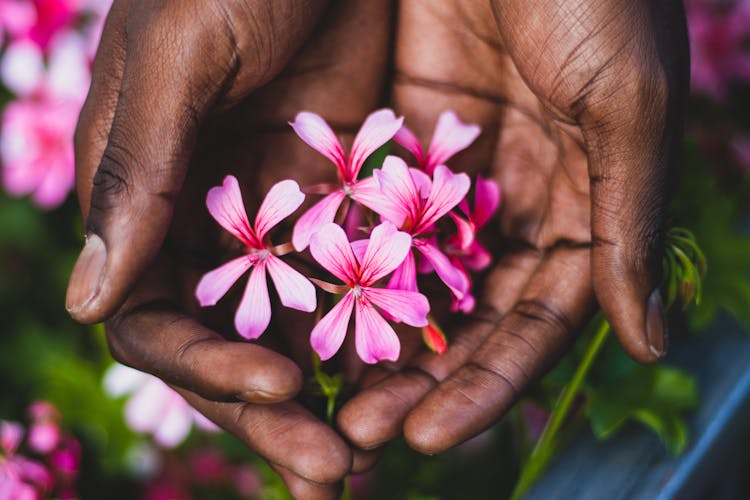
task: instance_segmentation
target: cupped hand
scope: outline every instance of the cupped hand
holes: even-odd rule
[[[428,454],[440,452],[474,436],[499,419],[528,386],[546,372],[563,353],[599,303],[624,349],[636,360],[650,364],[665,355],[667,344],[664,313],[658,290],[667,191],[680,151],[683,106],[688,84],[688,55],[685,22],[680,1],[635,1],[606,0],[563,2],[402,0],[397,15],[394,96],[396,109],[426,144],[440,111],[453,108],[467,122],[480,124],[484,131],[474,146],[457,157],[452,167],[492,177],[500,184],[504,199],[495,225],[484,229],[499,258],[487,275],[476,311],[462,322],[445,328],[451,342],[446,354],[419,353],[398,370],[358,394],[343,407],[338,417],[339,428],[354,444],[371,449],[403,433],[409,445]]]
[[[279,1],[273,2],[206,0],[167,2],[114,0],[94,64],[92,85],[75,135],[77,187],[88,239],[71,276],[66,305],[74,319],[84,322],[106,321],[107,340],[116,360],[158,376],[175,387],[193,406],[246,442],[278,471],[296,496],[308,498],[335,496],[340,478],[363,465],[365,455],[354,453],[342,438],[292,398],[301,388],[303,378],[295,355],[309,357],[309,328],[286,340],[265,335],[266,345],[234,342],[230,307],[199,310],[193,291],[201,275],[242,251],[208,214],[205,203],[207,191],[229,173],[239,177],[250,215],[271,186],[284,178],[295,178],[301,185],[335,179],[335,170],[294,135],[287,123],[302,108],[322,114],[348,140],[366,115],[380,103],[390,35],[390,2],[367,2]],[[290,237],[281,227],[276,245]],[[236,307],[237,301],[228,298],[219,303]]]

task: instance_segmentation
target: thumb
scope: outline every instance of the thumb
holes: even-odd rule
[[[637,361],[648,364],[665,356],[668,345],[668,334],[664,308],[659,289],[662,277],[661,265],[664,249],[664,235],[669,183],[681,151],[683,106],[687,89],[686,63],[675,75],[656,64],[645,64],[645,73],[626,83],[619,83],[614,93],[610,84],[609,99],[599,101],[582,120],[584,139],[588,148],[591,198],[592,249],[592,275],[596,297],[624,350]],[[679,69],[681,57],[672,60]]]
[[[315,22],[316,16],[277,17],[255,25],[255,31],[266,29],[288,34],[276,45],[281,48],[261,64],[250,64],[255,70],[240,65],[240,61],[258,62],[258,46],[246,43],[244,38],[264,35],[248,31],[245,21],[254,16],[244,11],[229,23],[230,10],[210,8],[208,2],[154,4],[140,1],[123,17],[127,33],[122,76],[107,142],[98,165],[93,166],[84,161],[78,163],[79,190],[86,190],[85,179],[90,179],[90,195],[79,192],[86,216],[86,243],[73,269],[66,299],[66,308],[76,320],[87,323],[101,321],[114,313],[161,248],[171,222],[176,199],[182,187],[199,126],[207,112],[221,97],[234,101],[251,91],[280,70],[282,65],[297,49]],[[277,18],[291,26],[271,26]],[[238,37],[233,30],[241,28],[244,37]],[[98,68],[103,72],[110,70],[103,63]],[[96,135],[82,130],[81,137]],[[269,12],[263,15],[276,16],[280,13]],[[93,80],[100,78],[95,69]]]

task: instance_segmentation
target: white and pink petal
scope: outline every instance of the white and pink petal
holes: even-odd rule
[[[409,234],[397,230],[396,226],[387,221],[378,225],[372,230],[367,248],[362,261],[360,283],[364,286],[369,286],[395,270],[405,259],[411,248],[412,239]]]
[[[357,279],[360,265],[355,255],[343,229],[335,223],[328,223],[312,236],[310,243],[310,253],[316,261],[335,276],[348,284],[354,283]]]
[[[258,239],[262,241],[267,232],[288,216],[295,212],[304,201],[305,197],[296,181],[292,180],[283,180],[272,186],[266,195],[258,211],[255,221],[255,232]]]
[[[306,278],[301,274],[276,256],[271,255],[266,258],[266,265],[282,304],[286,307],[307,312],[312,312],[316,306],[316,294],[314,285]]]
[[[203,275],[196,288],[195,294],[201,306],[213,306],[223,297],[232,286],[254,263],[257,259],[250,255],[244,255],[226,263],[219,267]]]
[[[355,345],[357,353],[365,363],[373,364],[383,360],[397,361],[400,353],[400,340],[391,326],[377,311],[373,305],[366,300],[357,299],[355,303]]]
[[[428,166],[427,170],[429,174],[436,166],[444,164],[447,160],[460,151],[466,148],[473,143],[480,133],[482,129],[477,125],[471,125],[463,123],[453,111],[445,111],[440,116],[436,125],[427,155]]]
[[[373,288],[364,288],[363,291],[368,300],[376,305],[394,321],[404,323],[416,327],[422,327],[428,325],[427,314],[429,313],[430,307],[428,300],[424,295],[418,292],[404,290]]]
[[[331,358],[340,348],[343,343],[348,327],[354,303],[354,298],[353,293],[349,292],[316,324],[311,333],[310,341],[313,349],[323,361]]]
[[[296,115],[294,122],[289,123],[292,127],[297,135],[307,144],[325,156],[334,163],[343,179],[346,167],[346,156],[339,140],[330,127],[323,118],[316,114],[311,112],[301,112]]]
[[[310,238],[326,224],[334,221],[337,212],[343,201],[346,196],[343,191],[339,190],[324,197],[304,213],[298,220],[293,228],[292,242],[296,251],[301,252],[309,245]]]
[[[248,246],[254,248],[260,248],[260,243],[250,225],[245,208],[238,181],[234,176],[229,175],[224,178],[223,185],[211,188],[207,194],[206,203],[208,210],[217,222],[228,231]]]
[[[264,332],[270,323],[271,313],[271,307],[267,284],[265,263],[260,260],[252,270],[242,298],[235,315],[234,321],[237,332],[243,337],[249,339],[256,339]]]
[[[381,146],[393,138],[393,137],[401,127],[403,123],[403,117],[396,117],[393,111],[389,109],[381,109],[370,114],[366,119],[357,134],[353,142],[349,158],[347,170],[347,176],[344,180],[351,181],[356,179],[361,168],[367,158]]]

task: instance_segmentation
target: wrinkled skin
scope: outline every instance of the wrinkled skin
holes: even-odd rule
[[[401,434],[418,450],[434,454],[473,436],[500,418],[523,390],[556,362],[599,302],[627,352],[641,362],[654,362],[667,350],[661,303],[655,299],[667,184],[677,161],[688,66],[685,25],[679,1],[631,2],[608,0],[584,2],[460,1],[342,2],[293,2],[213,1],[149,2],[115,0],[95,63],[93,84],[76,132],[77,187],[89,241],[71,276],[67,305],[73,317],[82,322],[106,320],[108,341],[116,360],[159,376],[179,390],[191,404],[244,441],[272,464],[298,498],[333,497],[344,474],[371,466],[376,452],[363,452]],[[302,185],[335,179],[335,169],[297,138],[286,124],[301,109],[319,112],[348,142],[367,113],[385,103],[390,92],[394,106],[426,144],[439,113],[448,108],[484,129],[477,143],[450,163],[452,167],[490,176],[501,184],[504,200],[496,222],[484,230],[495,247],[498,262],[486,275],[476,313],[447,329],[452,345],[442,357],[418,349],[413,332],[405,338],[400,364],[366,369],[361,390],[338,413],[339,436],[294,398],[309,367],[309,318],[290,309],[278,316],[259,344],[233,342],[231,320],[241,286],[214,308],[199,311],[192,292],[201,274],[242,251],[206,213],[204,193],[231,172],[240,179],[250,215],[272,183],[292,177]],[[353,378],[361,372],[346,345],[342,368]]]

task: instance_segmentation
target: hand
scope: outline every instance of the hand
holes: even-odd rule
[[[286,122],[303,108],[325,115],[349,139],[366,115],[379,104],[390,33],[390,2],[345,2],[327,7],[323,1],[204,1],[162,2],[116,0],[108,17],[93,71],[93,82],[76,131],[77,187],[88,239],[71,276],[66,305],[74,319],[87,323],[106,320],[107,337],[113,356],[121,362],[164,379],[207,416],[245,441],[280,473],[295,496],[307,498],[334,496],[340,478],[367,465],[368,455],[354,452],[336,433],[297,402],[291,400],[303,383],[299,367],[280,352],[309,357],[309,335],[299,333],[284,346],[267,333],[263,338],[267,346],[227,341],[223,335],[233,335],[233,309],[198,310],[193,290],[201,274],[228,260],[228,255],[240,251],[206,211],[205,194],[231,172],[240,179],[250,214],[273,183],[291,176],[303,185],[335,178],[335,170],[294,135]],[[285,309],[284,318],[298,318]],[[219,304],[237,305],[227,298]]]
[[[668,182],[679,159],[683,108],[688,85],[688,55],[685,22],[680,1],[634,2],[611,0],[530,3],[520,0],[434,2],[402,0],[397,17],[394,98],[396,107],[426,144],[439,112],[453,108],[467,122],[481,124],[483,132],[475,146],[458,157],[454,167],[475,173],[483,169],[502,186],[503,200],[495,231],[497,263],[488,274],[476,312],[460,324],[447,328],[450,346],[442,357],[425,351],[406,362],[406,366],[357,395],[342,408],[337,421],[341,430],[357,447],[374,448],[402,433],[411,446],[428,454],[438,453],[475,435],[499,419],[528,386],[551,368],[591,316],[598,301],[624,348],[636,360],[650,364],[666,352],[666,326],[658,288]]]

